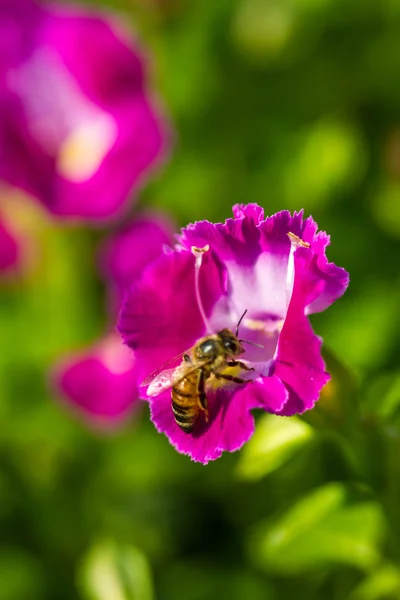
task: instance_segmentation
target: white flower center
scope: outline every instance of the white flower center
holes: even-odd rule
[[[82,182],[91,178],[98,170],[103,160],[115,143],[119,131],[114,118],[86,97],[61,59],[51,48],[41,47],[33,53],[31,57],[20,66],[9,72],[7,82],[9,86],[22,100],[30,132],[46,153],[56,159],[57,169],[62,176],[75,182]]]
[[[244,341],[245,352],[244,359],[256,370],[256,374],[267,375],[276,353],[278,340],[285,320],[293,289],[295,273],[294,268],[294,255],[297,248],[302,247],[308,248],[309,244],[303,241],[294,234],[289,233],[290,246],[286,253],[262,253],[254,265],[244,266],[232,261],[225,262],[229,277],[229,298],[223,297],[217,302],[210,319],[212,331],[217,331],[225,327],[235,330],[236,324],[240,315],[247,309],[247,313],[240,327],[239,338],[253,343],[248,345]]]

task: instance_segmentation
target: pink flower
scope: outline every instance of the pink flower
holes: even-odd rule
[[[184,229],[174,250],[169,249],[143,273],[141,279],[132,285],[120,315],[119,329],[126,344],[135,351],[137,373],[141,380],[175,356],[190,349],[200,337],[229,328],[233,333],[242,314],[247,311],[241,323],[239,337],[254,344],[242,343],[246,353],[241,357],[253,372],[242,371],[239,376],[253,381],[241,384],[209,380],[207,392],[209,419],[200,414],[191,433],[185,433],[175,420],[171,405],[171,390],[163,390],[160,394],[148,393],[152,420],[159,431],[164,432],[177,450],[202,463],[218,458],[225,451],[236,451],[250,438],[254,430],[253,408],[258,408],[274,414],[289,416],[312,408],[319,397],[320,391],[329,378],[320,352],[321,340],[314,334],[308,319],[309,314],[324,310],[345,292],[349,279],[346,271],[327,261],[325,253],[330,238],[323,232],[317,232],[317,226],[311,217],[304,219],[302,213],[281,212],[265,219],[262,207],[251,205],[233,207],[234,218],[222,223],[198,222]]]
[[[91,425],[111,428],[120,424],[133,412],[138,404],[139,393],[138,388],[136,361],[132,353],[115,334],[110,334],[90,347],[66,357],[55,369],[56,375],[54,381],[64,400]],[[101,265],[111,291],[113,303],[112,310],[114,318],[119,309],[119,302],[126,288],[140,277],[143,270],[156,258],[162,254],[163,245],[172,240],[172,226],[164,216],[154,213],[137,217],[106,239],[101,251]]]
[[[100,250],[100,269],[107,283],[110,296],[111,311],[114,315],[118,313],[122,302],[122,298],[132,282],[140,278],[143,270],[154,260],[160,256],[164,245],[171,245],[173,238],[174,224],[163,214],[154,212],[149,212],[136,216],[105,239]]]
[[[124,421],[133,411],[137,405],[138,393],[133,354],[121,344],[119,338],[111,335],[83,351],[72,354],[61,362],[56,368],[54,376],[54,382],[61,394],[64,401],[76,412],[92,425],[104,428],[114,427]]]
[[[38,4],[31,0],[3,0],[0,7],[0,177],[42,201],[51,212],[61,216],[88,219],[107,219],[122,209],[130,193],[136,189],[166,148],[166,127],[148,91],[143,59],[121,22],[83,8]]]

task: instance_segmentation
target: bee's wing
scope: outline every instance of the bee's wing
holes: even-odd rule
[[[157,377],[157,376],[162,374],[168,371],[173,371],[178,367],[168,368],[172,365],[178,362],[187,352],[182,352],[164,363],[156,369],[149,375],[148,375],[140,385],[141,387],[145,387],[151,384]],[[190,363],[185,363],[188,364]]]
[[[178,382],[186,377],[190,374],[202,368],[202,367],[210,362],[209,360],[205,361],[187,362],[185,361],[176,367],[170,369],[166,369],[160,372],[156,372],[156,374],[153,378],[149,377],[140,385],[148,385],[147,394],[149,396],[155,396],[176,384]]]
[[[180,380],[184,378],[188,373],[198,369],[198,367],[189,367],[190,363],[185,362],[172,369],[166,369],[156,375],[148,384],[147,395],[150,396],[155,396],[159,394],[163,391],[171,387]],[[146,385],[144,381],[142,385]]]

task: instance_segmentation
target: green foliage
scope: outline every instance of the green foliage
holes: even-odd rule
[[[255,600],[275,600],[276,596],[272,586],[261,577],[250,570],[232,568],[222,565],[211,565],[201,561],[183,561],[173,565],[171,569],[164,577],[162,587],[165,592],[166,597],[174,597],[174,600],[201,600],[205,598],[212,600],[217,600],[222,597],[227,597],[233,600],[241,600],[246,597]]]
[[[44,592],[45,582],[45,574],[36,558],[18,548],[8,547],[4,547],[0,554],[0,597],[4,600],[18,600],[21,598],[30,598],[33,600],[40,600]]]
[[[310,442],[314,434],[311,427],[296,417],[285,419],[272,415],[264,415],[258,420],[256,432],[242,451],[238,464],[238,473],[242,478],[251,480],[261,478],[277,469],[293,456],[297,454],[303,446]]]
[[[353,592],[350,597],[350,600],[378,600],[383,599],[398,598],[400,591],[400,572],[398,568],[390,564],[384,564],[362,582]]]
[[[132,546],[126,546],[120,547],[113,543],[103,542],[94,546],[84,560],[81,571],[81,583],[84,595],[89,600],[107,600],[111,598],[117,600],[153,600],[153,594],[150,571],[146,558],[138,549]]]
[[[368,570],[375,566],[379,560],[379,543],[384,531],[383,519],[379,505],[374,502],[350,503],[347,498],[346,488],[339,484],[329,484],[312,492],[271,523],[257,525],[257,530],[251,545],[251,552],[256,563],[278,573],[295,575],[303,571],[320,569],[335,562]]]

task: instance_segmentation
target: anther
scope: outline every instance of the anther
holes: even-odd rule
[[[288,236],[291,244],[288,260],[287,275],[286,288],[287,304],[287,308],[289,305],[293,289],[294,281],[294,255],[295,251],[299,248],[310,248],[310,244],[304,241],[296,235],[291,232],[288,232]]]
[[[291,242],[292,246],[294,246],[296,250],[299,247],[310,248],[310,243],[304,241],[300,238],[291,232],[287,234]]]

